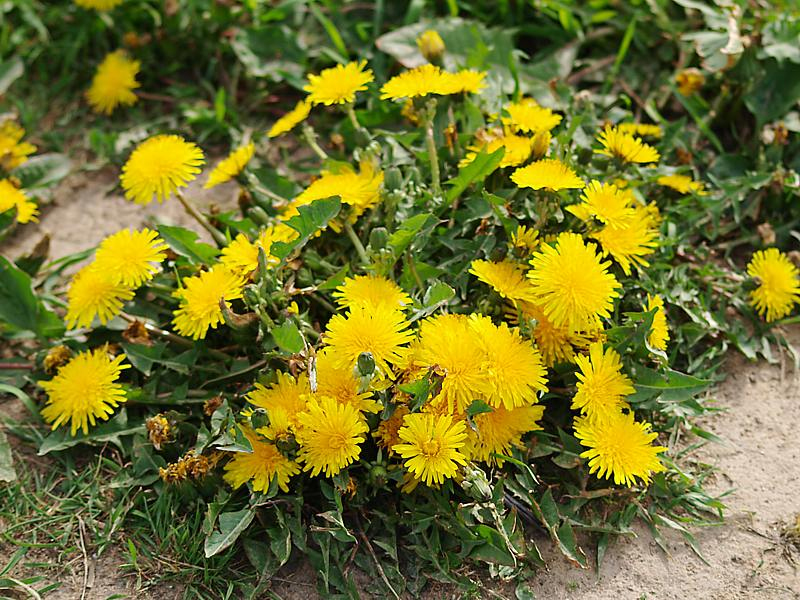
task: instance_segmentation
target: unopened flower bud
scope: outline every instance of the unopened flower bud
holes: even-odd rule
[[[434,30],[426,30],[416,40],[418,47],[425,59],[432,63],[437,63],[441,58],[445,51],[445,43],[439,34]]]

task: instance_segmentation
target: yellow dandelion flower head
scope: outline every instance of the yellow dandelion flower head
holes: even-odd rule
[[[149,204],[155,196],[161,203],[180,188],[184,187],[200,173],[204,160],[202,151],[195,145],[176,135],[157,135],[146,140],[137,146],[123,167],[121,182],[127,199],[143,205]]]
[[[602,144],[603,148],[599,150],[595,150],[595,153],[601,154],[620,159],[624,162],[633,163],[645,163],[656,162],[660,159],[660,155],[656,149],[630,134],[622,132],[618,128],[607,126],[598,136],[598,141]]]
[[[101,11],[107,11],[112,9],[121,4],[125,0],[74,0],[75,4],[83,8]]]
[[[199,275],[183,279],[183,288],[176,290],[172,295],[180,300],[179,308],[174,311],[173,322],[177,331],[196,340],[205,338],[209,328],[215,329],[223,319],[223,313],[219,301],[224,300],[226,305],[230,308],[230,300],[241,298],[245,280],[219,263],[210,270],[201,272]]]
[[[297,437],[300,447],[297,459],[304,463],[304,471],[311,471],[312,476],[317,476],[321,471],[330,478],[359,458],[360,452],[360,444],[364,442],[368,427],[360,412],[354,406],[337,403],[334,399],[322,396],[310,401],[305,412],[299,414],[300,428]]]
[[[268,138],[274,138],[289,132],[302,122],[309,116],[312,105],[309,101],[304,99],[299,101],[293,109],[278,119],[271,128],[268,133]]]
[[[127,286],[119,282],[115,282],[105,273],[96,269],[94,265],[90,264],[79,271],[74,275],[67,293],[68,306],[65,321],[69,330],[78,327],[89,327],[96,316],[103,325],[121,312],[123,303],[133,298],[134,292]]]
[[[576,348],[587,349],[600,330],[594,329],[587,331],[575,331],[565,327],[556,327],[546,316],[543,310],[534,304],[526,302],[521,302],[515,307],[508,307],[507,316],[512,323],[517,323],[520,317],[532,325],[532,337],[542,357],[545,366],[552,367],[556,364],[574,362]]]
[[[269,224],[259,235],[255,242],[251,242],[245,235],[240,233],[222,250],[220,262],[234,273],[247,277],[258,269],[258,258],[259,248],[263,248],[267,258],[266,263],[268,268],[279,264],[280,260],[270,253],[274,242],[289,242],[298,236],[297,231],[283,223]]]
[[[409,329],[409,324],[404,314],[395,308],[384,305],[368,308],[362,305],[356,305],[351,307],[346,315],[337,314],[332,317],[328,324],[324,339],[330,350],[335,364],[340,368],[353,368],[360,354],[366,352],[370,352],[382,374],[391,374],[391,366],[398,363],[408,351],[407,345],[413,336]]]
[[[651,445],[658,435],[651,431],[650,423],[635,421],[632,412],[625,413],[618,411],[605,419],[579,418],[575,420],[575,435],[588,450],[581,453],[581,457],[588,459],[590,473],[595,474],[597,478],[613,479],[615,483],[631,487],[638,479],[647,484],[652,473],[659,472],[665,469],[657,454],[667,451],[665,447]]]
[[[661,127],[655,124],[633,123],[622,123],[617,125],[618,130],[624,133],[647,137],[660,138],[664,135]]]
[[[0,213],[16,208],[16,220],[21,224],[38,221],[38,208],[35,202],[28,197],[23,190],[20,189],[8,178],[0,180]]]
[[[9,119],[0,123],[0,168],[10,171],[24,163],[29,155],[36,151],[36,146],[22,140],[25,134],[25,130],[15,122]]]
[[[506,299],[520,301],[530,301],[534,298],[533,291],[530,281],[525,275],[524,269],[518,264],[509,260],[497,262],[482,260],[473,260],[469,272],[477,277],[481,281],[489,285],[499,294]]]
[[[117,406],[126,401],[126,392],[117,381],[122,370],[130,367],[121,363],[126,358],[123,354],[111,360],[103,348],[92,351],[82,352],[59,369],[55,377],[49,381],[39,381],[38,385],[48,394],[46,404],[41,413],[45,421],[54,429],[69,422],[71,435],[75,436],[78,430],[88,435],[89,425],[94,426],[98,420],[107,420]]]
[[[285,413],[291,427],[296,428],[298,424],[297,415],[306,409],[309,393],[311,392],[309,380],[304,374],[296,378],[290,374],[281,372],[276,372],[277,380],[268,387],[255,383],[255,389],[245,396],[248,402],[255,406],[266,409],[271,419],[273,414],[281,411]]]
[[[613,274],[608,272],[609,263],[600,260],[594,244],[584,242],[580,235],[573,233],[561,233],[556,240],[555,245],[543,244],[530,261],[533,268],[527,273],[533,284],[536,303],[554,325],[576,331],[588,328],[596,328],[598,318],[609,316],[614,298],[618,297],[619,284]]]
[[[141,86],[135,79],[140,69],[140,62],[129,58],[125,51],[118,50],[107,54],[98,67],[86,96],[89,103],[95,112],[110,115],[120,105],[128,106],[132,105],[138,100],[133,90]]]
[[[702,195],[706,194],[703,182],[694,181],[690,176],[679,174],[661,176],[657,179],[657,183],[662,186],[668,187],[682,194],[696,193]]]
[[[576,205],[568,206],[566,209],[582,220],[587,221],[594,218],[611,228],[623,228],[629,226],[634,219],[635,215],[634,209],[630,202],[630,195],[613,184],[606,184],[593,180],[584,189],[581,198],[582,202]]]
[[[405,416],[409,414],[409,410],[407,406],[403,405],[398,405],[388,419],[381,421],[372,436],[376,439],[378,445],[388,451],[389,455],[394,455],[393,446],[401,442],[398,434],[401,427],[402,427]]]
[[[518,132],[531,133],[549,132],[554,128],[559,125],[562,120],[562,116],[553,112],[551,109],[540,106],[533,98],[522,98],[520,101],[511,103],[504,107],[504,111],[509,115],[502,117],[502,122],[507,126]]]
[[[466,458],[460,450],[466,443],[466,427],[464,421],[460,419],[454,420],[450,415],[436,415],[425,413],[407,414],[403,420],[403,425],[398,432],[398,436],[402,442],[393,446],[392,450],[404,459],[404,465],[412,475],[426,483],[425,485],[442,484],[445,479],[455,477],[459,464],[466,465]]]
[[[546,371],[540,353],[529,341],[522,338],[518,330],[503,323],[499,326],[494,325],[488,316],[472,315],[470,319],[470,326],[485,354],[482,369],[484,374],[484,395],[490,405],[509,409],[537,403],[537,392],[546,392]]]
[[[474,400],[483,398],[485,389],[485,374],[483,370],[485,359],[485,353],[471,327],[467,316],[446,314],[428,318],[421,323],[419,330],[419,340],[414,350],[416,366],[425,369],[433,369],[444,376],[439,394],[431,402],[447,412],[455,413],[464,411]]]
[[[209,189],[235,178],[242,172],[247,164],[253,157],[255,150],[255,146],[253,142],[249,142],[233,151],[214,168],[210,174],[207,181],[204,186],[204,189]]]
[[[593,418],[603,419],[620,411],[620,409],[629,407],[623,398],[635,391],[631,381],[622,371],[622,366],[619,354],[614,350],[610,348],[604,351],[602,343],[596,342],[589,347],[589,356],[580,355],[575,358],[579,370],[576,374],[578,381],[572,403],[572,408],[577,409]]]
[[[676,74],[675,81],[678,87],[678,91],[685,96],[691,96],[702,88],[705,83],[705,77],[702,72],[695,68],[689,68],[683,70]]]
[[[252,446],[252,452],[235,452],[232,459],[225,466],[224,479],[235,489],[250,481],[254,491],[267,492],[274,478],[282,492],[289,492],[288,484],[289,479],[299,471],[299,465],[282,454],[274,444],[260,439],[258,435],[247,427],[240,427],[243,433]]]
[[[417,37],[416,42],[418,48],[425,59],[431,62],[438,60],[444,53],[446,48],[443,40],[437,31],[428,29]]]
[[[648,338],[648,343],[654,348],[665,351],[670,337],[663,300],[660,296],[647,294],[646,310],[649,312],[655,310],[654,316],[650,332]]]
[[[536,249],[540,243],[538,230],[529,228],[523,225],[519,225],[512,235],[509,247],[512,249],[520,249],[525,251],[525,253]]]
[[[94,265],[95,269],[107,275],[112,282],[119,283],[131,288],[135,288],[152,279],[155,274],[160,270],[160,264],[166,257],[167,244],[159,237],[157,232],[145,228],[141,230],[124,229],[104,239],[99,246],[95,256]]]
[[[444,95],[456,93],[455,88],[451,79],[452,74],[445,72],[437,66],[430,64],[427,64],[408,70],[393,77],[382,86],[380,99],[387,99],[396,100],[409,98],[424,97],[430,95]]]
[[[472,69],[463,69],[454,73],[445,73],[445,84],[442,93],[447,94],[451,94],[466,93],[471,94],[480,93],[485,87],[486,72]]]
[[[523,434],[543,429],[538,423],[544,412],[544,405],[535,405],[509,409],[501,407],[496,407],[490,412],[478,414],[474,417],[475,431],[468,430],[469,456],[472,460],[483,461],[490,464],[503,465],[504,459],[494,454],[509,455],[514,447],[522,447],[521,438]]]
[[[577,175],[573,169],[556,159],[542,159],[524,167],[516,169],[511,176],[512,181],[520,188],[528,187],[536,190],[543,189],[554,191],[565,189],[581,189],[586,185]]]
[[[648,267],[649,263],[644,257],[651,255],[658,243],[659,231],[650,225],[647,209],[636,207],[634,220],[626,227],[616,228],[607,226],[591,235],[600,243],[604,256],[611,256],[620,266],[626,275],[630,275],[632,268]]]
[[[314,105],[321,104],[328,105],[350,103],[354,102],[356,93],[367,89],[367,84],[374,80],[373,74],[370,69],[365,69],[367,62],[364,60],[360,62],[351,62],[346,65],[338,65],[332,68],[324,69],[319,75],[309,74],[308,79],[309,83],[302,88],[308,93],[307,100]]]
[[[317,354],[316,367],[317,394],[332,398],[341,404],[347,404],[353,406],[362,412],[371,413],[379,412],[383,407],[381,403],[374,400],[370,391],[359,393],[360,383],[356,377],[352,368],[340,366],[333,356],[330,348],[325,348]]]
[[[333,295],[338,305],[343,308],[349,308],[355,305],[363,305],[369,308],[381,305],[386,305],[395,309],[403,310],[411,305],[412,301],[409,295],[405,292],[394,282],[382,276],[370,275],[358,275],[354,277],[349,277],[337,288]]]
[[[768,323],[784,317],[791,312],[795,303],[800,303],[800,272],[787,256],[774,247],[766,250],[755,252],[752,259],[747,268],[747,273],[758,281],[758,287],[751,292],[751,302],[760,316],[764,317]]]
[[[459,164],[462,167],[467,165],[474,161],[480,151],[485,149],[486,152],[491,154],[501,148],[505,150],[499,166],[503,168],[511,166],[519,166],[528,160],[532,154],[533,146],[533,139],[509,133],[496,137],[494,137],[483,144],[476,144],[468,147],[469,151]]]
[[[360,215],[380,202],[381,190],[384,179],[383,171],[377,170],[371,161],[361,161],[359,173],[348,165],[343,166],[338,172],[326,171],[290,203],[281,216],[285,220],[297,214],[297,207],[309,204],[317,200],[338,196],[342,202],[351,206],[349,218],[350,222],[355,222]],[[342,228],[331,223],[333,229],[337,231]]]
[[[292,439],[297,428],[292,422],[287,411],[281,408],[274,408],[268,412],[269,421],[269,425],[260,428],[255,431],[274,443],[284,443],[288,442]]]

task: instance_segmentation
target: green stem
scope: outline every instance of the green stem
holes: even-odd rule
[[[223,246],[227,244],[227,241],[224,235],[209,222],[207,218],[200,213],[195,206],[184,197],[180,190],[176,190],[175,194],[188,214],[194,218],[212,237],[218,245]]]
[[[317,155],[322,160],[328,160],[328,154],[318,145],[316,133],[312,127],[305,122],[302,127],[303,136],[310,147]]]
[[[435,142],[433,124],[436,111],[436,101],[434,97],[427,103],[424,125],[427,148],[430,164],[433,193],[437,200],[442,196],[441,190],[440,173],[438,154]]]
[[[353,229],[351,224],[345,221],[344,226],[345,231],[352,242],[359,256],[364,264],[369,264],[369,259],[367,256],[366,251],[361,241]]]
[[[369,141],[369,134],[367,130],[360,124],[355,113],[354,106],[352,103],[347,103],[345,109],[350,120],[356,132],[360,132]]]

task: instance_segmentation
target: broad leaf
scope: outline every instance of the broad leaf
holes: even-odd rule
[[[216,555],[232,545],[251,523],[255,517],[255,513],[252,507],[248,507],[239,511],[223,513],[220,514],[217,523],[218,527],[211,532],[206,539],[204,545],[204,550],[206,558]]]
[[[298,214],[289,219],[286,224],[298,232],[299,236],[290,242],[274,242],[271,247],[271,253],[281,259],[285,259],[294,250],[301,247],[316,233],[327,226],[328,222],[339,214],[341,203],[337,196],[329,199],[317,200],[308,205],[298,207]]]
[[[159,234],[170,247],[173,250],[178,254],[187,258],[194,263],[205,264],[209,264],[213,262],[219,252],[216,248],[208,244],[197,241],[199,236],[196,232],[177,226],[162,225],[157,226]]]

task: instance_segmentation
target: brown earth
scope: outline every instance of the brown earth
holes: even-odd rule
[[[667,537],[670,555],[663,554],[644,527],[637,527],[637,537],[617,542],[607,553],[601,572],[576,569],[551,551],[545,553],[550,567],[528,582],[536,598],[580,600],[701,599],[717,600],[743,598],[763,600],[800,599],[800,574],[797,570],[798,549],[782,535],[800,514],[800,447],[794,434],[800,407],[800,374],[762,363],[752,364],[736,354],[728,362],[728,378],[714,394],[724,411],[706,419],[704,426],[723,438],[724,444],[708,444],[693,455],[694,461],[715,465],[720,471],[710,485],[712,494],[733,490],[725,500],[729,508],[726,524],[695,532],[707,564],[700,560],[678,536]],[[156,215],[162,221],[183,224],[191,222],[176,201],[142,207],[129,203],[112,191],[116,181],[114,172],[105,170],[88,177],[72,176],[55,192],[56,203],[44,209],[39,226],[26,226],[0,245],[3,254],[14,258],[31,249],[45,231],[51,234],[51,255],[61,256],[87,248],[122,227],[140,226]],[[111,549],[97,559],[77,557],[44,574],[63,585],[46,597],[59,600],[96,600],[117,597],[169,600],[180,597],[180,589],[160,585],[156,592],[136,590],[136,578],[121,572],[122,552]],[[276,583],[274,592],[287,599],[316,598],[310,569],[304,568]],[[211,201],[230,206],[236,191],[228,187],[210,194],[193,187],[189,192],[204,209]],[[487,582],[487,597],[514,599],[515,582]],[[429,598],[456,598],[461,596],[437,588],[428,593]],[[15,548],[0,544],[0,567],[6,563]],[[15,402],[0,399],[0,414],[18,410]],[[800,346],[800,327],[788,332],[794,346]],[[83,588],[85,567],[90,587]]]

